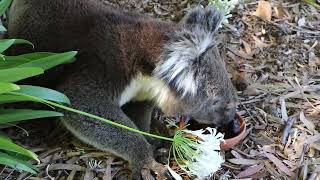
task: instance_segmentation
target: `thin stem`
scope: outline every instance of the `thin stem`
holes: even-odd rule
[[[22,96],[28,97],[34,100],[35,101],[51,105],[65,110],[83,115],[94,119],[99,120],[114,126],[128,130],[134,132],[147,136],[164,140],[173,142],[174,140],[174,139],[153,134],[142,131],[126,126],[112,121],[107,119],[102,118],[98,116],[88,113],[75,109],[61,105],[61,104],[56,103],[46,100],[33,96],[28,95],[26,94],[14,92],[9,92],[9,94],[17,95]]]

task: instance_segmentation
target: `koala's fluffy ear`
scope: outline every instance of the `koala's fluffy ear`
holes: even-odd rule
[[[204,29],[209,32],[215,33],[221,24],[225,15],[224,14],[222,11],[220,11],[213,6],[211,5],[210,5],[205,8],[199,6],[190,11],[184,18],[182,22],[183,23],[188,26],[188,25],[192,27],[196,26]]]
[[[206,8],[197,7],[188,13],[180,24],[180,28],[170,34],[170,39],[164,47],[164,50],[160,58],[160,62],[154,71],[155,76],[174,88],[177,92],[181,92],[182,97],[189,95],[193,96],[197,94],[199,82],[196,77],[200,69],[204,67],[206,63],[202,58],[208,50],[217,45],[217,41],[215,39],[215,33],[220,25],[225,15],[213,7],[213,6],[209,6]],[[210,58],[208,58],[207,63],[211,63]],[[214,62],[219,63],[219,59]]]
[[[193,9],[183,18],[182,23],[189,25],[194,25],[205,22],[205,9],[203,7],[199,6],[197,6],[197,7]]]

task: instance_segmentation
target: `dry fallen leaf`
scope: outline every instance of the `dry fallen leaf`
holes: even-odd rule
[[[231,47],[227,47],[228,49],[229,50],[236,55],[242,58],[247,59],[253,59],[252,55],[248,54],[245,53],[245,52],[237,50],[236,48]]]
[[[272,10],[271,5],[269,2],[265,1],[259,1],[258,6],[256,10],[256,11],[252,14],[259,17],[265,20],[270,21],[271,21]]]
[[[318,132],[315,130],[315,126],[313,122],[307,119],[306,118],[303,112],[301,112],[300,115],[300,120],[308,129],[314,133]]]
[[[310,144],[315,142],[320,141],[320,133],[313,136],[309,137],[308,138],[305,142],[306,144]]]
[[[252,34],[253,40],[254,38],[255,47],[263,49],[262,48],[270,47],[272,45],[270,44],[265,43],[257,37],[253,35]]]
[[[232,74],[232,80],[233,84],[236,88],[236,89],[241,91],[245,90],[248,86],[248,84],[246,80],[246,74],[247,73],[243,72],[234,71]]]
[[[279,170],[283,172],[289,176],[292,177],[294,177],[295,173],[290,170],[282,161],[272,154],[268,153],[265,153],[266,157],[275,164],[275,166],[279,168]]]
[[[275,7],[274,8],[275,12],[275,16],[278,18],[282,18],[285,17],[285,13],[283,5],[283,2],[281,1],[279,1],[279,4]]]
[[[283,177],[282,176],[282,175],[277,172],[274,167],[275,166],[270,165],[272,164],[267,161],[265,161],[265,166],[267,171],[271,174],[277,178]]]
[[[94,175],[90,168],[87,168],[85,172],[85,174],[83,178],[85,180],[90,180],[94,179]]]
[[[72,170],[69,175],[68,174],[67,180],[71,180],[75,179],[75,176],[77,171],[76,170]]]
[[[105,171],[104,170],[103,180],[112,180],[113,176],[112,175],[112,169],[111,165],[113,162],[115,158],[114,157],[110,157],[107,161],[107,167]]]
[[[234,164],[249,165],[255,165],[260,163],[261,162],[260,160],[246,159],[228,159],[228,161]]]
[[[243,40],[241,40],[242,43],[247,54],[251,54],[252,52],[252,51],[251,47],[249,43]]]
[[[244,89],[244,95],[252,96],[256,96],[262,93],[262,91],[261,91],[254,86],[255,85],[251,85],[247,87],[245,91]]]
[[[48,169],[49,171],[58,170],[69,170],[82,171],[86,171],[86,168],[82,166],[73,164],[53,164],[51,165],[50,165]]]
[[[242,178],[249,177],[257,173],[264,168],[264,164],[260,164],[258,165],[254,165],[249,167],[243,171],[240,172],[237,176],[237,178]]]

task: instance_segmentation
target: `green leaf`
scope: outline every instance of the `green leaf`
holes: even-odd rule
[[[10,5],[12,1],[13,0],[1,0],[0,3],[0,15],[3,15]]]
[[[0,130],[0,135],[2,138],[6,138],[7,140],[11,141],[11,140],[6,134],[1,131]]]
[[[30,59],[25,58],[17,56],[3,56],[4,61],[0,59],[0,70],[3,69],[13,68],[17,66],[31,61]]]
[[[11,39],[7,40],[1,40],[0,43],[0,53],[1,53],[13,45],[15,41],[14,39]]]
[[[6,32],[7,30],[4,26],[0,25],[0,32]]]
[[[320,7],[319,0],[317,3],[316,0],[302,0],[305,2],[319,9],[320,9]]]
[[[34,60],[38,59],[43,58],[54,55],[56,55],[59,53],[45,52],[37,52],[35,53],[30,53],[17,56],[18,57],[25,58],[30,60]]]
[[[62,53],[48,56],[48,57],[41,58],[24,64],[22,64],[16,67],[39,67],[45,70],[49,69],[58,65],[69,62],[74,58],[77,53],[76,51],[72,51],[70,52]]]
[[[35,67],[29,67],[27,68],[13,68],[0,70],[0,81],[3,82],[15,82],[24,79],[34,76],[44,73],[43,69]]]
[[[1,39],[0,42],[0,53],[4,52],[6,50],[14,44],[28,44],[32,46],[33,47],[34,47],[32,43],[29,41],[21,39]]]
[[[57,54],[56,53],[44,52],[36,52],[38,53],[33,53],[25,54],[17,56],[3,56],[3,59],[5,60],[0,61],[0,69],[12,68],[22,64],[24,64],[38,59],[46,57],[53,55]]]
[[[0,109],[0,124],[7,123],[11,123],[19,121],[29,120],[34,119],[52,117],[59,117],[63,116],[63,114],[58,112],[42,110],[21,109]]]
[[[20,85],[20,90],[17,91],[17,92],[37,97],[43,99],[66,104],[70,105],[70,101],[67,96],[57,91],[50,89],[42,87],[26,85]]]
[[[37,161],[38,163],[39,161],[39,160],[36,154],[14,143],[9,139],[6,137],[0,136],[0,145],[1,143],[0,149],[7,151],[9,151],[21,154]]]
[[[0,94],[0,104],[4,104],[9,103],[19,102],[34,101],[33,99],[28,97],[15,95],[7,94]]]
[[[21,88],[17,85],[10,83],[4,83],[0,82],[0,94],[13,91],[18,90]]]
[[[37,169],[28,163],[17,158],[4,153],[1,153],[0,151],[0,164],[8,166],[12,168],[28,172],[33,174],[37,174],[36,169],[37,171]]]

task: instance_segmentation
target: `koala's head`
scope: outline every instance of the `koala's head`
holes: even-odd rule
[[[156,77],[164,81],[173,91],[178,99],[177,103],[173,105],[171,115],[187,115],[201,123],[210,124],[214,124],[218,126],[222,126],[227,124],[233,120],[236,111],[237,97],[236,92],[229,78],[223,61],[220,56],[217,46],[216,38],[216,32],[224,17],[224,14],[209,6],[205,9],[198,7],[190,12],[179,25],[179,29],[169,35],[169,40],[166,44],[159,63],[154,72]]]

